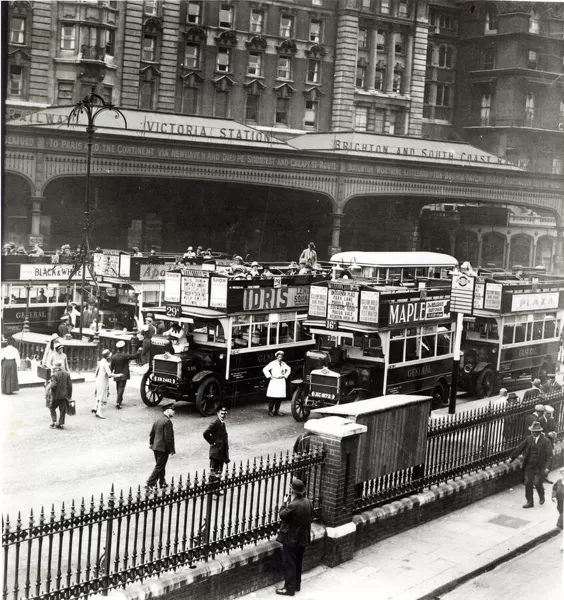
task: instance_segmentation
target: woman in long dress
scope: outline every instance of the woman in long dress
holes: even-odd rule
[[[10,395],[19,390],[18,371],[21,362],[19,353],[13,344],[13,340],[9,339],[7,343],[6,347],[2,348],[0,356],[1,356],[1,388],[2,394]]]
[[[113,377],[110,366],[111,351],[105,349],[102,353],[102,357],[99,361],[95,375],[95,403],[92,409],[92,413],[98,418],[105,419],[103,413],[103,409],[107,404],[110,393],[110,387],[109,383],[110,377]]]
[[[55,349],[55,344],[59,337],[57,333],[53,333],[51,337],[49,342],[47,343],[44,351],[43,358],[41,363],[45,368],[51,368],[51,364],[54,356],[56,354]]]
[[[67,355],[63,352],[64,348],[63,344],[59,341],[54,342],[54,352],[50,356],[50,362],[48,365],[49,368],[53,369],[53,364],[59,360],[62,364],[62,370],[70,374],[70,369],[68,360]]]
[[[272,361],[263,368],[263,372],[265,376],[269,381],[267,391],[267,396],[269,403],[268,412],[269,416],[281,416],[280,407],[282,400],[286,398],[286,378],[290,375],[291,371],[290,367],[283,361],[284,355],[284,351],[277,351],[275,354],[275,360]]]

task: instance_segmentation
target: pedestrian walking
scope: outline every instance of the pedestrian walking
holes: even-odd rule
[[[46,345],[41,363],[42,366],[49,369],[51,368],[52,362],[55,358],[56,354],[55,348],[55,344],[59,341],[58,333],[53,333],[49,341]]]
[[[286,378],[290,375],[291,371],[290,367],[283,361],[284,355],[284,351],[277,351],[275,354],[275,359],[269,363],[262,369],[265,376],[269,381],[266,395],[269,401],[268,412],[269,416],[281,416],[280,407],[282,399],[286,399]]]
[[[110,368],[116,384],[116,391],[117,395],[116,402],[116,409],[120,410],[123,402],[123,397],[127,381],[130,379],[130,371],[129,362],[137,357],[140,351],[140,348],[136,354],[128,354],[124,352],[125,341],[121,340],[116,343],[117,352],[111,357]]]
[[[70,369],[67,355],[64,352],[64,347],[61,341],[57,340],[54,344],[54,354],[50,354],[50,359],[51,363],[50,368],[52,368],[55,361],[61,362],[62,368],[65,371],[70,374]]]
[[[276,595],[293,596],[301,590],[302,565],[305,548],[311,543],[311,524],[313,520],[313,506],[310,500],[305,497],[305,486],[301,480],[294,478],[291,483],[291,494],[286,495],[279,511],[279,515],[281,522],[276,540],[282,544],[282,550],[284,581],[284,587],[276,590]]]
[[[224,406],[220,406],[217,411],[217,417],[209,425],[204,432],[203,436],[210,446],[209,450],[210,468],[210,483],[218,483],[223,469],[223,465],[230,463],[228,434],[225,421],[227,416],[227,410]],[[218,495],[222,492],[215,492]]]
[[[0,352],[1,362],[1,388],[2,394],[10,395],[19,390],[18,371],[21,364],[21,360],[19,352],[15,347],[12,339],[8,339],[3,346]]]
[[[542,393],[541,386],[541,379],[535,378],[532,383],[532,387],[524,393],[523,398],[523,402],[527,402],[532,400],[538,396]]]
[[[541,425],[537,420],[528,428],[530,433],[516,449],[511,456],[511,461],[515,460],[519,455],[523,454],[523,465],[525,489],[526,503],[522,508],[532,508],[534,505],[533,488],[537,490],[540,505],[544,504],[545,500],[545,495],[543,481],[548,471],[546,467],[552,456],[551,446],[548,440],[543,434]]]
[[[52,428],[64,429],[65,417],[68,407],[68,403],[72,396],[73,389],[70,374],[62,368],[62,361],[56,360],[53,364],[53,371],[51,377],[51,390],[52,400],[50,410],[51,418],[52,422],[50,426]],[[56,409],[59,408],[59,418],[57,423],[57,416]]]
[[[544,405],[544,413],[541,422],[541,426],[543,427],[543,431],[547,434],[556,431],[556,423],[554,418],[554,414],[555,410],[552,406],[548,405]]]
[[[91,411],[97,418],[104,419],[103,409],[107,404],[110,393],[109,383],[110,377],[113,377],[110,366],[110,362],[111,352],[107,349],[102,351],[102,356],[98,364],[95,375],[95,388],[94,392],[95,396],[95,403]]]
[[[146,489],[156,489],[158,483],[161,488],[165,488],[167,485],[165,476],[168,458],[176,452],[175,447],[174,430],[172,420],[175,413],[174,408],[175,404],[174,401],[167,401],[162,406],[163,412],[162,416],[158,417],[153,424],[150,432],[149,441],[149,447],[153,451],[155,459],[155,466],[146,483]]]

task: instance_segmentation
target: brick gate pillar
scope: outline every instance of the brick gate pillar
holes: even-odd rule
[[[310,447],[323,449],[324,461],[321,479],[321,518],[327,529],[324,563],[332,567],[351,559],[354,551],[355,526],[352,520],[353,514],[353,504],[357,474],[357,459],[360,436],[367,432],[367,427],[342,417],[332,416],[317,420],[309,420],[304,428],[312,433]]]

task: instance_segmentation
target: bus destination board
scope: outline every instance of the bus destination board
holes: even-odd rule
[[[359,294],[358,290],[343,289],[335,288],[329,288],[328,293],[328,302],[327,319],[337,321],[358,322],[358,316]]]
[[[182,276],[182,284],[181,303],[182,305],[202,307],[208,308],[209,298],[209,278],[204,277]]]
[[[379,312],[380,293],[375,291],[370,291],[362,290],[360,294],[360,321],[374,324],[378,324]]]

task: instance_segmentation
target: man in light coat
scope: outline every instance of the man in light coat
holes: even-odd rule
[[[155,466],[146,484],[146,489],[156,489],[157,485],[157,480],[162,489],[167,486],[165,476],[166,466],[169,456],[175,454],[175,443],[172,419],[174,415],[174,401],[167,401],[162,405],[163,411],[163,415],[157,418],[151,429],[149,438],[150,448],[154,452],[155,460]]]
[[[277,351],[275,354],[275,359],[269,363],[262,369],[265,376],[269,381],[266,395],[269,401],[268,412],[269,416],[281,416],[280,407],[282,399],[286,399],[286,378],[290,375],[291,371],[290,367],[283,361],[284,355],[284,351]]]

